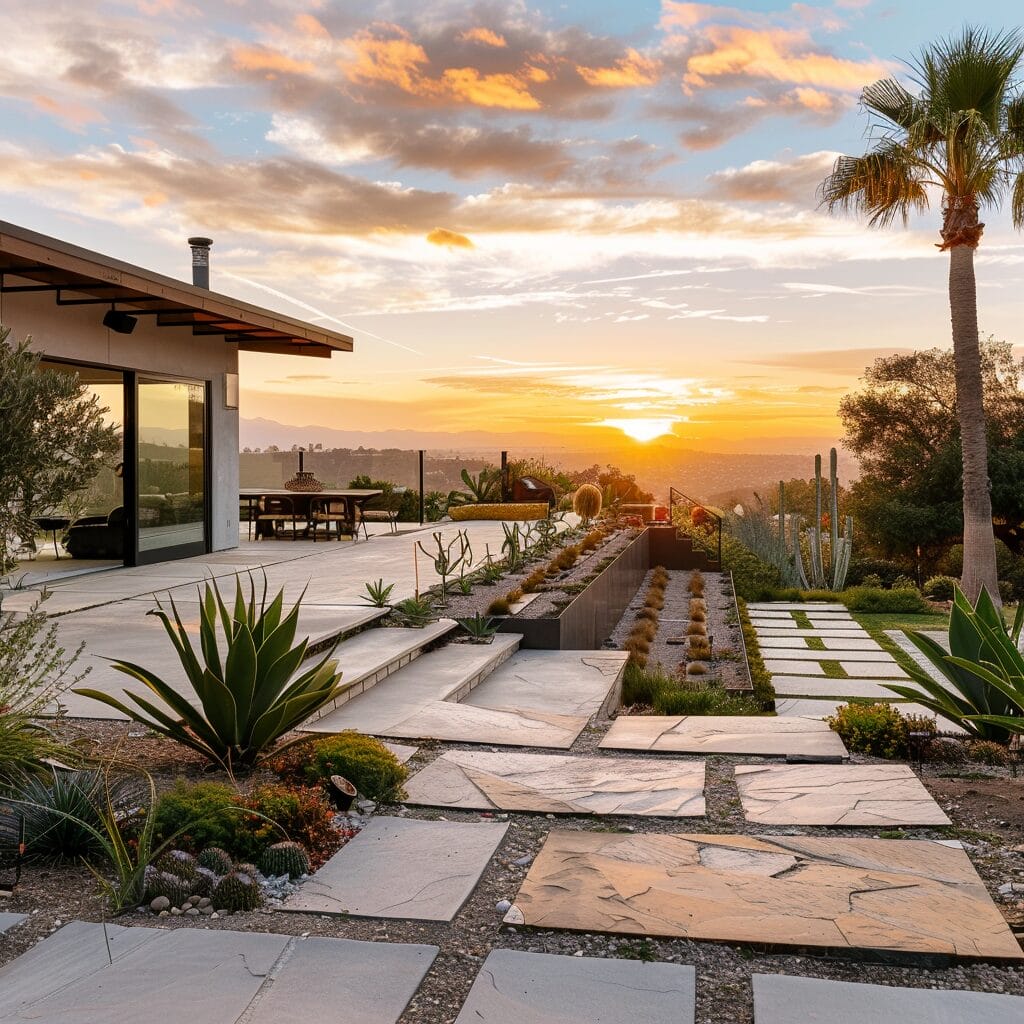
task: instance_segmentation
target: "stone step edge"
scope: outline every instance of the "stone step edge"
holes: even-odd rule
[[[428,646],[444,638],[458,626],[454,620],[442,619],[432,625],[439,628],[424,627],[420,642],[401,652],[376,668],[346,681],[343,676],[342,689],[334,699],[323,706],[306,720],[304,724],[314,721],[341,707],[354,697],[362,694],[420,657]],[[370,631],[362,630],[359,635]]]

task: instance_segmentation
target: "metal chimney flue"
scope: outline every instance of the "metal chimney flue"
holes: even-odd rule
[[[209,264],[210,248],[214,241],[209,238],[196,236],[188,239],[192,254],[192,265],[193,285],[209,290]]]

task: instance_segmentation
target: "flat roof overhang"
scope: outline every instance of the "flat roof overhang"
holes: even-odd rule
[[[219,337],[245,351],[330,358],[334,351],[352,352],[352,337],[323,329],[241,301],[0,221],[0,293],[54,292],[58,306],[105,305],[134,316],[153,316],[157,326],[192,327],[192,334]]]

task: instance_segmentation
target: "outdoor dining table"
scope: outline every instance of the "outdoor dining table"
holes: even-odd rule
[[[317,499],[342,504],[345,510],[347,531],[354,537],[358,524],[360,512],[368,501],[383,494],[382,489],[356,488],[329,488],[316,491],[294,491],[282,488],[239,488],[240,502],[246,502],[248,507],[247,518],[251,526],[253,519],[252,512],[254,504],[258,507],[260,499],[270,497],[282,497],[291,500],[296,521],[305,520],[306,524],[303,535],[308,537],[312,522],[311,504]],[[260,539],[260,525],[257,521],[257,539]]]

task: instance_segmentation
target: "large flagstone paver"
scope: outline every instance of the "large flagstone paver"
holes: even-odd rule
[[[619,715],[598,746],[602,749],[701,754],[728,754],[812,758],[828,761],[845,759],[847,751],[838,735],[819,719],[762,716],[635,716]]]
[[[770,657],[773,652],[769,651],[764,659],[765,668],[773,677],[777,674],[805,674],[811,676],[824,676],[824,669],[818,661],[807,661],[791,659],[786,657]],[[779,651],[774,653],[780,654],[789,653]]]
[[[496,949],[489,952],[455,1024],[629,1024],[693,1024],[695,1011],[695,969],[689,966],[603,958],[564,956]]]
[[[347,1024],[396,1024],[438,953],[437,946],[310,937],[295,941],[292,954],[249,1016],[244,1018],[245,1024],[312,1024],[340,1020]]]
[[[753,979],[754,1012],[755,1024],[873,1024],[1019,1024],[1024,1018],[1024,998],[1007,995],[955,990],[898,987],[776,975],[755,975]]]
[[[508,823],[430,821],[378,816],[286,900],[282,910],[371,917],[450,921],[468,898],[506,832]]]
[[[860,626],[848,627],[844,626],[813,628],[786,627],[780,627],[776,624],[769,626],[756,627],[756,631],[759,638],[763,636],[795,636],[824,638],[828,637],[843,638],[870,638],[870,634]]]
[[[885,630],[886,635],[930,677],[944,686],[948,686],[949,682],[942,674],[909,639],[905,631],[901,630]],[[925,631],[925,635],[931,638],[947,651],[949,650],[948,634],[944,632],[930,631]]]
[[[528,708],[532,711],[565,715],[591,717],[602,709],[617,688],[629,654],[623,651],[560,651],[520,650],[508,661],[499,667],[468,695],[462,703],[473,706],[501,710]]]
[[[18,924],[25,919],[27,915],[19,913],[4,912],[0,912],[0,933],[6,932]]]
[[[837,949],[861,949],[1023,961],[1024,954],[962,849],[931,841],[689,834],[633,835],[551,831],[504,920],[509,924],[597,932]]]
[[[911,768],[902,764],[849,765],[740,765],[735,768],[736,778],[745,819],[758,824],[789,825],[867,826],[878,827],[949,825],[950,820],[927,791]]]
[[[819,678],[799,676],[773,676],[772,681],[776,694],[781,697],[870,698],[875,698],[886,701],[894,701],[897,696],[884,687],[882,683],[875,680],[859,678]]]
[[[290,936],[223,930],[132,928],[73,921],[0,970],[0,1023],[40,1021],[50,1024],[134,1024],[143,1019],[169,1024],[223,1024],[244,1019],[249,1024],[287,1024],[330,1019],[344,1005],[346,1024],[395,1024],[438,952],[437,947],[363,942],[329,938],[296,939]]]
[[[705,812],[704,789],[705,771],[703,762],[449,750],[406,783],[407,804],[470,809],[572,814],[637,815],[673,817],[702,816]]]

